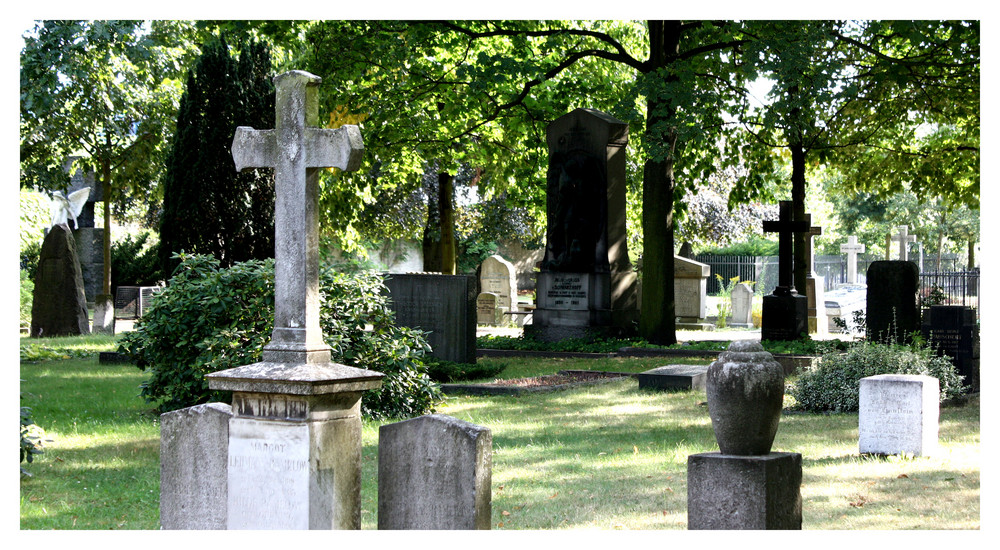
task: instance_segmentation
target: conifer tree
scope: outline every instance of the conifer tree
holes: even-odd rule
[[[160,230],[160,260],[167,275],[172,273],[177,261],[170,258],[177,252],[212,254],[225,266],[247,260],[274,257],[273,235],[274,187],[272,171],[255,169],[237,173],[231,154],[232,139],[237,126],[249,126],[260,129],[274,128],[274,90],[271,78],[271,56],[266,45],[256,42],[240,42],[238,58],[233,56],[225,40],[220,38],[208,44],[188,77],[187,86],[178,110],[177,127],[164,181],[164,199]]]

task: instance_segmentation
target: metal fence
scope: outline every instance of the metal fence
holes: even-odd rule
[[[116,291],[115,302],[115,318],[124,320],[141,318],[150,304],[151,299],[154,293],[158,292],[162,288],[157,286],[149,287],[127,286],[119,286]]]
[[[722,278],[721,284],[726,284],[735,276],[741,281],[755,281],[754,289],[757,294],[768,294],[778,283],[778,256],[727,256],[703,254],[694,256],[693,260],[710,265],[710,276],[707,282],[707,293],[714,296],[721,290],[718,275]],[[942,258],[941,263],[943,270],[938,272],[921,272],[920,277],[920,298],[922,304],[932,301],[953,305],[964,305],[975,308],[979,315],[979,270],[957,271],[958,258],[951,254]],[[817,275],[824,278],[824,290],[830,291],[847,282],[847,258],[843,255],[819,255],[814,257],[814,269]],[[867,270],[871,263],[883,259],[872,255],[863,254],[858,256],[857,273],[858,283],[865,284]],[[926,258],[925,266],[933,265],[934,261]]]

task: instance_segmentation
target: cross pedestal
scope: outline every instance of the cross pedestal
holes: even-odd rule
[[[847,254],[848,259],[847,266],[847,284],[857,284],[857,257],[859,253],[864,253],[866,249],[864,243],[857,243],[857,237],[852,235],[848,237],[847,243],[840,245],[840,252]]]
[[[762,229],[766,232],[777,232],[779,236],[779,283],[772,293],[763,297],[762,312],[762,340],[795,340],[808,331],[808,297],[798,294],[793,283],[793,270],[792,243],[793,233],[804,233],[810,231],[810,221],[793,221],[793,206],[791,201],[780,201],[779,206],[779,221],[764,221]]]
[[[237,171],[249,167],[273,167],[276,176],[275,319],[271,342],[264,347],[261,362],[206,375],[211,389],[234,392],[229,444],[227,525],[229,529],[360,529],[361,429],[360,402],[363,392],[381,386],[382,373],[330,363],[330,348],[324,342],[319,320],[318,169],[326,166],[355,171],[360,165],[364,146],[357,126],[345,126],[334,130],[317,128],[319,77],[303,71],[292,71],[276,76],[276,128],[270,131],[238,127],[232,149]]]

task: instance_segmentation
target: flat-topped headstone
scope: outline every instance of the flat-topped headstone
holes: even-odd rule
[[[674,278],[675,314],[685,322],[694,323],[705,320],[707,313],[707,281],[710,275],[711,266],[675,254],[674,259]]]
[[[358,169],[363,146],[357,126],[346,126],[333,130],[317,128],[319,77],[302,71],[292,71],[276,76],[276,128],[269,131],[238,127],[232,149],[237,171],[247,167],[271,167],[275,168],[276,204],[275,320],[271,340],[264,348],[261,362],[205,375],[211,389],[233,392],[233,418],[229,421],[227,529],[360,529],[361,428],[360,407],[362,393],[381,386],[382,373],[330,363],[330,347],[324,342],[319,321],[318,168]]]
[[[861,378],[859,388],[859,452],[863,454],[928,456],[936,451],[938,439],[939,401],[939,382],[937,378],[921,375],[895,375],[888,374]]]
[[[384,282],[389,299],[389,306],[394,313],[396,324],[429,332],[427,340],[431,347],[430,355],[439,359],[461,363],[474,363],[476,359],[477,294],[475,277],[470,275],[417,274],[392,274]]]
[[[477,325],[497,326],[501,322],[503,310],[498,306],[499,298],[494,292],[483,292],[478,295],[476,303],[477,311]]]
[[[225,530],[227,526],[229,422],[233,415],[231,406],[223,403],[208,403],[165,413],[160,416],[160,526],[166,530]]]
[[[517,307],[517,275],[513,264],[498,255],[492,255],[484,260],[480,267],[480,291],[493,293],[499,297],[497,307],[504,308],[504,311],[514,311]]]
[[[456,530],[491,529],[491,491],[492,437],[490,429],[443,415],[427,415],[381,426],[379,430],[378,499],[378,529],[383,530]]]
[[[951,358],[956,370],[963,378],[963,385],[974,392],[979,391],[979,327],[977,323],[975,310],[967,306],[931,305],[925,316],[921,328],[923,336],[938,353]]]
[[[637,376],[640,389],[663,390],[704,390],[708,367],[707,365],[667,365],[642,372]]]

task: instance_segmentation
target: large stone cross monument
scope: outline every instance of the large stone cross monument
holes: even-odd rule
[[[791,201],[780,201],[779,206],[779,221],[763,221],[763,232],[777,232],[779,236],[779,282],[772,294],[763,297],[762,312],[762,340],[795,340],[808,331],[808,300],[806,296],[798,294],[793,281],[793,233],[805,233],[810,231],[810,221],[793,221],[793,205]]]
[[[898,233],[891,236],[891,241],[899,241],[899,260],[904,261],[908,261],[908,249],[907,244],[916,241],[916,236],[908,234],[908,225],[902,225],[897,227]]]
[[[275,319],[271,342],[265,346],[261,362],[206,375],[211,389],[233,391],[233,415],[229,425],[227,528],[234,529],[360,529],[361,424],[360,402],[363,391],[379,387],[383,374],[330,362],[330,348],[325,344],[319,322],[318,169],[325,166],[354,171],[359,167],[364,146],[357,126],[345,126],[334,130],[317,128],[319,77],[300,71],[292,71],[276,76],[276,128],[272,130],[237,129],[232,148],[236,168],[273,167],[276,172],[276,232]]]

